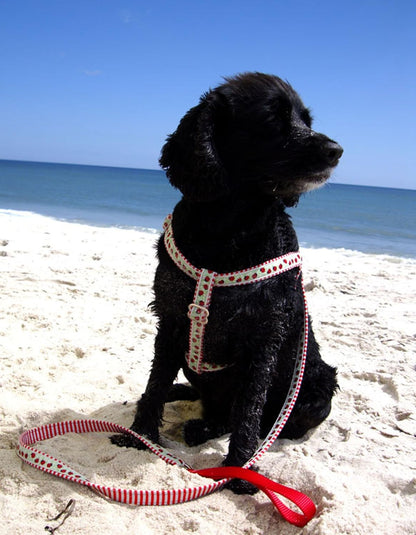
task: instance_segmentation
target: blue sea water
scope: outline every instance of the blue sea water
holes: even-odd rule
[[[0,160],[0,210],[28,211],[63,220],[80,222],[92,225],[161,230],[165,215],[171,211],[180,198],[180,193],[170,186],[163,171],[64,164],[27,162]],[[297,207],[290,210],[301,245],[308,247],[345,248],[370,253],[416,258],[416,191],[337,184],[329,182],[324,188],[304,195]]]

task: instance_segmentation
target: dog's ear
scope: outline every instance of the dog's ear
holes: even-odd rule
[[[208,201],[225,195],[229,191],[227,173],[220,160],[215,144],[215,132],[217,123],[225,112],[225,103],[222,96],[214,91],[210,91],[201,97],[199,104],[188,111],[180,122],[176,131],[169,136],[162,150],[159,162],[161,166],[165,171],[172,185],[180,190],[186,198],[196,201]]]

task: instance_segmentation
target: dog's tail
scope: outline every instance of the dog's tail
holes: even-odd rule
[[[200,398],[199,392],[195,388],[190,385],[186,384],[175,384],[171,386],[171,387],[168,393],[167,402],[180,401],[178,400],[185,401],[194,401]]]

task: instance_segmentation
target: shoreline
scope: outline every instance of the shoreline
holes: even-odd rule
[[[162,224],[160,229],[150,227],[123,225],[116,225],[101,223],[95,223],[91,221],[75,220],[46,215],[35,212],[23,210],[8,209],[0,208],[0,218],[7,216],[11,217],[36,218],[43,218],[60,223],[65,223],[100,229],[108,229],[132,231],[156,236],[161,234],[162,230]],[[352,249],[344,247],[323,247],[299,243],[300,250],[308,250],[335,251],[356,254],[362,254],[377,257],[385,258],[400,259],[412,261],[416,261],[416,257],[382,252],[367,252],[356,249]]]
[[[76,500],[75,509],[59,532],[83,535],[93,531],[172,535],[177,533],[259,535],[277,530],[284,535],[299,533],[298,529],[282,521],[264,496],[236,496],[226,490],[181,506],[133,508],[110,503],[86,489],[35,470],[19,461],[14,449],[21,431],[55,421],[79,418],[99,418],[130,426],[136,401],[144,389],[152,359],[156,322],[148,306],[152,299],[151,286],[156,265],[155,250],[156,233],[60,221],[40,215],[7,215],[0,209],[0,505],[6,532],[18,534],[42,532],[48,521],[62,510],[71,498]],[[322,425],[298,441],[279,440],[259,463],[260,472],[279,482],[302,491],[315,501],[319,514],[301,531],[306,535],[416,533],[414,498],[416,491],[416,418],[414,387],[416,376],[416,297],[414,288],[416,261],[402,257],[368,254],[348,250],[303,248],[305,286],[316,335],[325,361],[338,367],[340,390],[335,397],[331,415]],[[189,473],[166,465],[148,453],[116,448],[102,435],[66,436],[45,443],[42,448],[99,482],[124,487],[154,488],[182,488],[192,483]],[[199,402],[176,402],[167,406],[163,431],[164,442],[194,467],[219,465],[227,446],[227,436],[195,448],[184,447],[180,437],[182,420],[198,416]]]

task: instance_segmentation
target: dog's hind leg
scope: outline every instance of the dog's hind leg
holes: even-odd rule
[[[202,419],[191,419],[185,423],[183,432],[185,441],[189,446],[195,446],[203,443],[211,439],[219,437],[230,431],[229,426],[224,423]]]
[[[195,401],[200,399],[200,394],[195,388],[190,385],[180,383],[180,384],[173,384],[169,390],[168,395],[166,400],[167,402],[182,401]]]
[[[312,329],[309,331],[309,344],[305,372],[300,392],[292,413],[278,438],[298,439],[302,437],[309,429],[314,428],[321,424],[327,417],[331,410],[331,400],[338,387],[336,379],[336,369],[324,362],[321,357],[318,345],[315,340]],[[267,404],[265,412],[270,420],[270,405]]]
[[[334,368],[322,361],[315,369],[314,372],[304,378],[304,383],[300,391],[298,400],[292,413],[278,438],[298,439],[305,435],[307,431],[320,425],[328,416],[331,410],[331,401],[337,386],[335,378],[337,373]]]
[[[213,372],[214,375],[207,374],[197,377],[191,376],[189,378],[195,386],[197,391],[201,393],[201,400],[203,411],[203,418],[199,419],[191,419],[185,423],[183,433],[185,441],[189,446],[195,446],[203,443],[211,439],[219,437],[231,431],[230,422],[230,411],[233,401],[233,388],[230,386],[229,379],[233,377],[228,370]],[[224,384],[229,386],[224,389]]]

